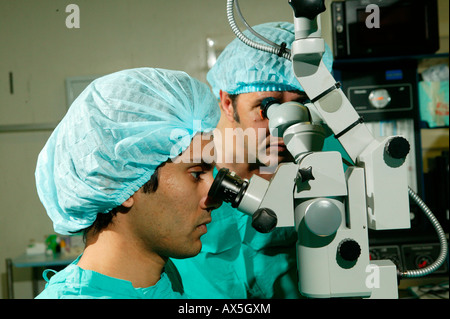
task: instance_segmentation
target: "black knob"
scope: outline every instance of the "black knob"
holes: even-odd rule
[[[355,240],[347,238],[341,241],[338,247],[338,252],[339,254],[342,258],[343,259],[347,261],[354,261],[358,259],[361,253],[361,249],[360,246]]]
[[[404,138],[400,136],[396,136],[389,140],[386,145],[385,148],[386,153],[390,156],[395,159],[405,159],[408,154],[410,150],[410,145],[408,141]]]
[[[296,18],[305,17],[311,20],[313,20],[316,16],[325,11],[325,7],[324,0],[289,0],[289,3],[293,9]]]
[[[267,233],[271,231],[276,227],[277,223],[277,217],[275,213],[270,209],[266,208],[260,208],[253,214],[252,219],[252,227],[256,229],[259,232],[263,233]]]
[[[306,182],[310,180],[315,180],[315,179],[312,173],[312,167],[310,166],[306,168],[301,168],[298,170],[297,177],[301,182]]]

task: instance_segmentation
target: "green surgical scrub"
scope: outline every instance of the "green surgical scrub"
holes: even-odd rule
[[[36,297],[36,299],[71,299],[75,298],[92,299],[170,299],[185,298],[184,294],[176,291],[182,290],[180,284],[177,283],[176,276],[173,272],[174,268],[169,261],[165,268],[165,272],[162,273],[161,278],[155,285],[145,288],[133,288],[131,282],[107,276],[94,271],[81,269],[77,264],[79,257],[74,262],[61,271],[57,273],[48,280],[44,272],[44,277],[48,282],[43,292]]]
[[[185,259],[172,259],[182,279],[185,293],[191,298],[211,299],[222,298],[242,299],[247,298],[298,298],[295,252],[296,235],[293,228],[278,228],[269,234],[262,234],[255,231],[251,225],[251,218],[239,212],[228,204],[224,203],[221,207],[212,212],[213,221],[208,226],[208,232],[201,238],[203,246],[201,253],[194,257]]]

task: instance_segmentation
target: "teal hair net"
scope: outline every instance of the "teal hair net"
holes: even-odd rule
[[[53,221],[55,231],[62,234],[68,234],[79,231],[93,224],[98,213],[106,213],[124,202],[148,181],[158,166],[169,159],[177,156],[189,146],[194,135],[200,132],[212,131],[217,125],[220,115],[216,100],[208,86],[180,71],[146,68],[140,68],[121,71],[100,78],[92,82],[73,103],[65,116],[55,129],[38,157],[36,172],[37,192],[49,216]]]
[[[219,99],[219,91],[222,90],[232,94],[247,93],[261,91],[284,91],[297,90],[304,91],[295,76],[291,61],[277,55],[252,48],[236,38],[231,42],[219,56],[215,64],[207,74],[207,79],[212,88],[214,95]],[[290,50],[292,43],[295,39],[294,24],[285,22],[273,22],[254,26],[254,30],[268,39],[278,44],[285,42]],[[328,69],[332,70],[333,59],[331,49],[326,44],[326,50],[323,56],[323,61]],[[261,40],[247,30],[243,32],[246,36],[254,41],[264,44],[267,44]]]

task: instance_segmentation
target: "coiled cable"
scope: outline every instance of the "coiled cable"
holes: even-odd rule
[[[422,269],[412,270],[407,270],[400,273],[401,277],[406,278],[412,278],[421,277],[429,274],[433,272],[439,268],[444,262],[446,258],[448,251],[448,246],[445,233],[443,229],[434,215],[431,211],[418,195],[410,188],[408,190],[410,196],[413,200],[421,209],[425,214],[435,229],[437,233],[440,243],[440,253],[437,259],[430,265]]]
[[[231,28],[237,38],[247,45],[253,48],[274,54],[278,55],[281,54],[281,56],[291,61],[291,55],[290,51],[285,49],[283,50],[282,46],[276,44],[276,47],[273,46],[273,42],[269,41],[270,45],[266,45],[258,43],[250,39],[244,35],[236,24],[234,17],[234,12],[233,5],[235,4],[235,0],[227,0],[227,18]],[[245,20],[242,15],[238,6],[237,6],[239,14],[244,22]],[[265,38],[258,34],[256,36],[266,42],[267,42]],[[250,28],[249,27],[249,31],[255,34],[257,32]],[[245,22],[246,26],[249,25]]]

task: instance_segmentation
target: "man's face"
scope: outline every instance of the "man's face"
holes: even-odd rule
[[[195,256],[200,252],[202,244],[199,238],[207,232],[207,224],[211,222],[211,211],[220,206],[220,203],[212,202],[207,195],[213,180],[213,172],[214,164],[210,164],[213,154],[208,158],[202,157],[202,151],[208,143],[212,143],[211,139],[202,139],[202,135],[196,135],[193,139],[191,145],[177,158],[167,163],[159,169],[158,182],[158,188],[154,193],[146,194],[140,190],[135,195],[134,209],[135,215],[131,222],[135,232],[144,243],[147,249],[165,257],[185,258]],[[207,147],[208,153],[211,148]]]
[[[273,97],[277,99],[282,103],[290,101],[296,101],[303,102],[306,98],[306,94],[299,92],[294,92],[285,91],[281,92],[257,92],[240,94],[234,104],[235,109],[240,121],[235,123],[236,127],[240,127],[244,131],[249,128],[253,128],[256,133],[256,145],[252,145],[246,142],[245,146],[251,156],[261,163],[267,166],[275,166],[282,162],[287,162],[293,160],[292,156],[287,149],[281,137],[275,137],[270,135],[267,118],[262,119],[260,113],[260,106],[262,101],[268,97]]]

